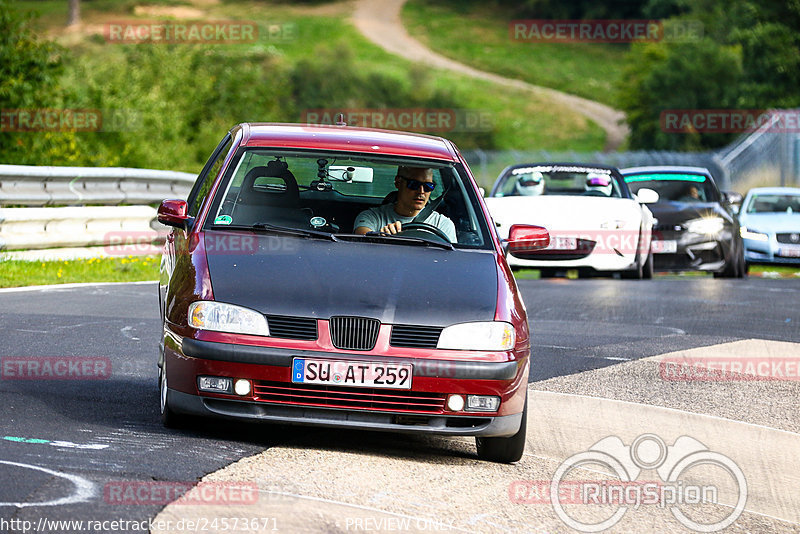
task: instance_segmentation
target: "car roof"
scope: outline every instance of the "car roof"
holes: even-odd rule
[[[790,187],[760,187],[758,188],[753,188],[748,191],[747,195],[758,194],[774,194],[783,195],[787,194],[800,195],[800,188]]]
[[[454,145],[445,138],[413,133],[347,126],[275,123],[241,123],[230,131],[234,136],[237,130],[241,129],[243,134],[241,146],[254,147],[271,147],[351,152],[381,155],[414,157],[426,159],[453,162],[460,161]]]
[[[710,172],[706,167],[680,166],[665,165],[661,166],[644,166],[625,168],[619,170],[624,175],[628,174],[649,173],[688,173],[701,174],[711,176]]]

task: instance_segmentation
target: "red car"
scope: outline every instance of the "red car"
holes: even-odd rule
[[[530,345],[525,309],[504,253],[523,254],[548,245],[549,237],[545,228],[519,225],[511,230],[508,241],[500,241],[467,164],[452,142],[437,137],[343,126],[314,126],[283,124],[239,124],[224,137],[201,172],[187,200],[164,200],[157,220],[172,227],[162,256],[159,298],[164,329],[158,362],[162,421],[173,427],[185,414],[288,423],[407,432],[476,436],[478,455],[485,460],[516,462],[524,452]],[[400,224],[383,225],[382,217],[396,217]]]

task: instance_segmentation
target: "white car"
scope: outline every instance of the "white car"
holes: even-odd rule
[[[513,268],[526,267],[540,269],[543,277],[550,276],[559,271],[577,269],[580,276],[618,273],[624,278],[651,278],[653,273],[651,239],[654,217],[645,204],[656,202],[659,194],[651,190],[640,190],[637,197],[632,194],[616,168],[600,165],[572,163],[536,163],[515,165],[505,168],[495,183],[486,201],[501,237],[506,237],[514,224],[533,224],[546,227],[550,233],[551,239],[548,248],[526,254],[524,259],[509,256],[508,263]]]

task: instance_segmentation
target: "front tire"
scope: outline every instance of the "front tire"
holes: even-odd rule
[[[159,388],[161,421],[164,427],[169,428],[180,428],[180,417],[170,408],[169,401],[169,391],[167,382],[166,365],[166,361],[164,361],[161,368],[159,370]]]
[[[510,463],[518,461],[522,458],[526,443],[526,433],[528,406],[527,392],[524,405],[520,427],[516,434],[509,437],[476,437],[476,446],[479,459],[486,461],[502,463]]]
[[[654,275],[653,254],[649,252],[647,258],[643,267],[643,279],[652,279]]]

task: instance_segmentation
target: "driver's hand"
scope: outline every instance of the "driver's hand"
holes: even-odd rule
[[[385,226],[380,229],[380,232],[392,235],[396,234],[402,231],[402,225],[400,221],[396,221]]]

